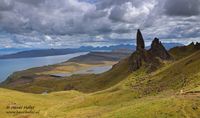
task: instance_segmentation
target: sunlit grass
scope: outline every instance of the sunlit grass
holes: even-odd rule
[[[193,94],[192,92],[200,91],[200,51],[199,51],[189,56],[181,59],[175,62],[166,62],[163,67],[152,73],[146,73],[145,67],[143,67],[137,71],[131,73],[126,70],[128,65],[127,65],[126,61],[121,61],[119,65],[115,65],[114,69],[102,74],[98,77],[95,75],[75,76],[79,78],[68,80],[57,80],[49,79],[48,82],[38,79],[32,86],[26,85],[19,89],[25,89],[30,92],[33,91],[38,91],[38,93],[42,93],[43,90],[47,89],[51,90],[52,88],[52,93],[45,94],[37,94],[25,93],[4,89],[0,89],[0,118],[66,118],[198,118],[200,115],[200,104],[199,93]],[[21,114],[15,115],[7,114],[6,106],[14,103],[18,105],[31,105],[35,106],[35,110],[40,110],[39,114]],[[54,91],[63,90],[66,84],[76,85],[77,90],[69,91],[53,92]],[[180,90],[185,93],[181,95]]]

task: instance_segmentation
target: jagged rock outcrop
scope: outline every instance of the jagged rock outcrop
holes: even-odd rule
[[[130,67],[131,71],[135,71],[141,68],[142,66],[146,68],[148,72],[151,72],[155,70],[160,66],[162,62],[161,63],[160,59],[165,60],[171,59],[171,57],[170,55],[162,44],[157,37],[153,41],[149,50],[145,50],[145,46],[143,37],[141,32],[138,29],[137,36],[137,50],[131,55],[129,59]]]
[[[151,47],[149,51],[152,55],[152,56],[162,58],[160,59],[167,60],[171,58],[171,57],[167,50],[165,48],[159,40],[160,39],[156,38],[152,41]]]
[[[141,32],[138,28],[137,32],[137,36],[136,39],[137,45],[136,50],[141,50],[145,48],[145,45],[143,37]]]

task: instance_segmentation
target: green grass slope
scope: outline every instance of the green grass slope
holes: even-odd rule
[[[133,91],[124,87],[122,83],[118,85],[107,90],[106,90],[95,93],[89,94],[85,94],[75,91],[71,91],[52,93],[46,95],[38,94],[23,93],[4,89],[0,89],[0,117],[5,118],[53,118],[51,117],[58,118],[145,118],[180,118],[197,118],[200,114],[200,102],[199,95],[195,96],[189,95],[174,95],[170,93],[166,92],[153,96],[139,97],[139,95]],[[33,111],[40,111],[36,114],[25,113],[17,114],[8,114],[7,111],[17,111],[15,110],[10,110],[5,108],[9,105],[14,105],[19,106],[24,106],[31,105],[35,107]]]
[[[128,64],[126,60],[122,61],[118,64],[113,67],[115,68],[108,72],[98,76],[94,75],[85,75],[85,79],[75,78],[75,80],[68,82],[72,85],[76,85],[75,91],[69,91],[46,94],[37,94],[25,93],[4,89],[0,89],[0,117],[7,118],[54,118],[113,118],[164,118],[198,118],[200,115],[200,60],[200,50],[191,55],[174,62],[166,62],[165,66],[152,73],[145,73],[145,66],[134,72],[130,73],[127,68]],[[5,109],[9,105],[31,105],[35,106],[34,110],[40,112],[37,114],[31,114],[27,113],[19,114],[8,114],[9,109]],[[60,80],[55,80],[60,82],[59,87],[66,84]],[[48,85],[45,80],[42,84],[43,87],[53,85]],[[93,93],[81,93],[89,91]],[[34,86],[41,84],[40,82]],[[108,74],[112,72],[112,75]],[[92,76],[94,78],[88,78]],[[55,81],[52,81],[54,85]],[[77,92],[81,90],[83,92]],[[82,85],[81,83],[85,81]]]
[[[168,63],[162,68],[161,68],[155,72],[154,72],[150,74],[144,74],[142,70],[140,70],[142,74],[136,75],[134,74],[126,80],[129,87],[133,89],[133,91],[138,92],[143,95],[156,94],[160,93],[164,91],[173,91],[173,93],[178,93],[181,91],[185,92],[193,89],[200,86],[200,51],[198,51],[193,54],[180,60],[173,63]]]

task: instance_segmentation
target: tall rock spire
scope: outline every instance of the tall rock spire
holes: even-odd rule
[[[137,45],[137,50],[140,50],[145,48],[144,40],[142,34],[140,30],[138,28],[137,33],[137,38],[136,36]]]
[[[131,66],[130,65],[130,69],[131,71],[135,71],[139,69],[140,69],[144,64],[147,69],[147,72],[152,72],[159,68],[163,62],[161,61],[164,60],[168,60],[172,59],[171,55],[168,52],[163,45],[159,40],[158,38],[155,38],[152,43],[151,46],[152,47],[148,50],[145,49],[145,45],[144,40],[142,34],[138,28],[137,33],[136,39],[137,41],[137,50],[129,57],[129,61],[128,61]],[[200,44],[196,44],[196,45],[200,45]]]

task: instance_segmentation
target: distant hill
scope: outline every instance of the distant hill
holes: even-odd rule
[[[75,48],[57,49],[34,49],[30,50],[26,49],[13,49],[15,48],[7,49],[0,49],[0,55],[0,59],[4,59],[21,58],[25,58],[38,57],[51,56],[60,55],[64,55],[73,53],[82,52],[99,51],[104,51],[104,52],[108,51],[123,52],[129,52],[129,53],[133,52],[136,48],[134,45],[126,44],[122,44],[120,45],[109,46],[97,47],[87,46],[83,46],[79,48]],[[170,49],[177,46],[183,46],[183,44],[175,43],[164,43],[163,45],[167,48],[165,49]],[[149,48],[148,46],[147,48]],[[11,53],[13,54],[10,54]]]
[[[0,48],[0,55],[14,54],[15,53],[24,51],[29,50],[33,50],[30,48]]]
[[[134,50],[134,47],[136,46],[130,45],[125,45],[121,44],[123,45],[108,46],[98,47],[87,46],[83,46],[79,48],[74,48],[58,49],[45,49],[31,50],[18,52],[13,54],[2,55],[1,54],[0,59],[4,59],[19,58],[25,58],[38,57],[51,56],[60,55],[64,55],[73,53],[82,52],[98,51],[102,52],[101,51],[105,52],[115,50],[122,48],[123,49]],[[7,48],[6,50],[8,50]]]
[[[50,56],[59,55],[63,55],[73,53],[80,52],[84,52],[84,50],[72,49],[42,49],[40,50],[32,50],[19,52],[12,54],[4,55],[0,56],[0,59],[4,59],[17,58],[24,58],[37,57]]]

